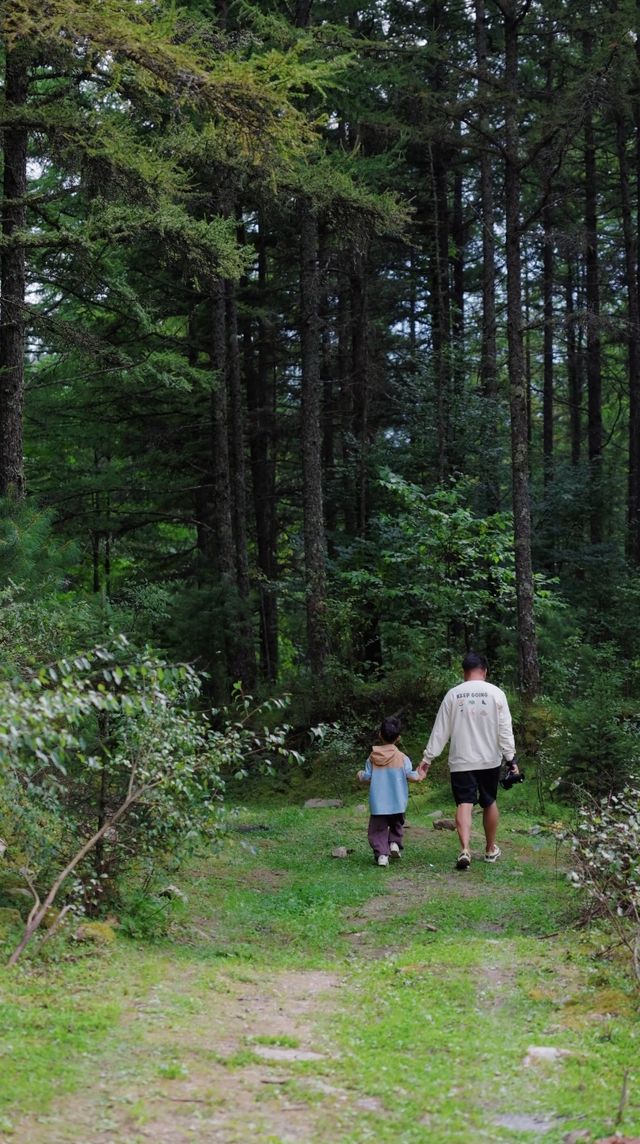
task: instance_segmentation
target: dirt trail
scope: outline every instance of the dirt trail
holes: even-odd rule
[[[308,969],[264,971],[251,962],[222,961],[175,960],[171,953],[158,954],[163,976],[151,990],[133,1000],[119,1024],[93,1057],[90,1079],[73,1093],[57,1098],[45,1116],[27,1116],[15,1124],[12,1134],[0,1135],[0,1144],[24,1140],[32,1144],[163,1144],[243,1144],[252,1139],[275,1144],[321,1144],[342,1139],[340,1126],[353,1125],[353,1117],[385,1114],[380,1099],[347,1087],[328,1030],[330,1016],[339,1009],[341,993],[361,962],[396,953],[417,929],[438,932],[433,890],[454,900],[488,892],[482,881],[454,872],[409,869],[384,873],[384,889],[344,914],[344,934],[355,956],[344,961],[344,974]],[[507,945],[485,934],[484,985],[477,997],[477,1012],[487,1020],[497,1019],[514,986]],[[406,926],[394,929],[393,950],[388,949],[389,925],[404,917]],[[277,893],[286,883],[286,877],[273,875],[268,887]],[[262,886],[263,874],[253,865],[250,876]],[[370,1123],[363,1138],[376,1127]]]
[[[13,1134],[0,1137],[1,1144],[27,1139],[32,1144],[139,1144],[152,1139],[157,1144],[242,1144],[251,1138],[289,1144],[333,1139],[341,1108],[348,1104],[365,1112],[383,1111],[377,1101],[329,1082],[336,1055],[322,1027],[325,1016],[338,1008],[341,979],[338,974],[312,970],[260,973],[248,966],[228,968],[193,966],[178,969],[168,956],[163,979],[145,996],[134,1001],[114,1035],[115,1044],[95,1060],[92,1084],[56,1101],[46,1115],[26,1117],[16,1125]],[[359,957],[380,958],[389,952],[377,937],[375,922],[394,918],[429,899],[429,881],[410,881],[400,875],[386,880],[385,891],[346,915],[346,932]],[[457,889],[465,891],[464,881],[457,877]]]
[[[336,975],[313,971],[285,972],[251,981],[212,971],[210,981],[187,974],[177,983],[168,978],[135,1007],[122,1029],[123,1036],[117,1050],[98,1061],[93,1085],[56,1102],[47,1116],[26,1118],[17,1125],[14,1135],[0,1138],[4,1142],[26,1139],[31,1144],[134,1142],[152,1139],[159,1144],[181,1144],[195,1140],[234,1144],[250,1137],[296,1142],[315,1139],[317,1122],[347,1095],[300,1072],[308,1061],[320,1063],[331,1055],[331,1046],[324,1042],[313,1019],[335,1003]],[[313,1100],[304,1100],[305,1086]],[[298,1091],[293,1097],[290,1090],[293,1083]]]

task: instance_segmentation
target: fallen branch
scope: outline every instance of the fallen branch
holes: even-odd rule
[[[58,916],[46,932],[42,939],[38,948],[41,949],[44,944],[57,932],[68,913],[72,908],[72,903],[68,903],[63,907]]]

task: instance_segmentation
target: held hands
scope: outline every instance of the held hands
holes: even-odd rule
[[[419,765],[417,771],[419,776],[419,781],[423,781],[426,777],[431,765],[430,761],[423,759]]]

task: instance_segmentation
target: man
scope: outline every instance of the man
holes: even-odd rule
[[[419,768],[426,774],[434,758],[440,754],[450,739],[449,762],[452,789],[456,804],[456,823],[461,849],[456,865],[458,870],[467,870],[471,863],[470,842],[473,807],[478,801],[483,811],[483,824],[486,838],[485,861],[494,863],[502,853],[496,842],[499,815],[496,800],[502,756],[511,764],[511,773],[518,774],[511,717],[507,700],[503,691],[487,681],[488,663],[483,655],[469,651],[462,661],[464,682],[451,688],[442,701]]]

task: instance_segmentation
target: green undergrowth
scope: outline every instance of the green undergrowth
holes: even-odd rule
[[[146,992],[160,976],[159,963],[143,949],[133,948],[122,943],[118,949],[66,954],[43,963],[22,962],[15,970],[0,970],[0,1130],[6,1130],[11,1124],[9,1114],[17,1109],[39,1109],[45,1107],[53,1096],[72,1091],[98,1056],[134,998]]]
[[[266,940],[271,963],[288,962],[296,949],[315,965],[334,955],[346,956],[350,950],[345,913],[385,890],[382,871],[373,864],[366,839],[367,804],[361,800],[342,809],[305,810],[302,806],[282,808],[276,812],[247,808],[232,830],[229,844],[220,856],[199,865],[191,879],[192,908],[201,911],[203,928],[216,900],[212,944],[206,946],[206,955],[262,957]],[[406,932],[423,924],[426,915],[444,932],[459,932],[461,927],[484,932],[548,933],[575,913],[576,897],[556,863],[556,845],[548,834],[527,836],[530,818],[514,810],[503,814],[503,844],[512,854],[508,868],[476,862],[471,873],[479,892],[460,896],[452,892],[451,874],[458,843],[453,832],[433,830],[432,810],[436,803],[450,811],[444,800],[416,793],[410,800],[402,871],[412,891],[405,902],[400,894],[400,915],[376,920],[376,939],[392,938],[399,926]],[[332,849],[342,845],[352,852],[346,860],[330,858]],[[180,940],[192,941],[193,929],[187,924]]]
[[[627,984],[616,993],[615,1012],[602,1013],[600,995],[588,983],[599,971],[589,964],[588,949],[578,942],[560,943],[552,951],[516,936],[487,943],[469,935],[415,942],[390,959],[356,967],[337,1026],[340,1043],[349,1046],[341,1064],[348,1084],[379,1099],[388,1113],[378,1139],[393,1140],[392,1124],[408,1144],[428,1139],[466,1144],[473,1139],[562,1141],[571,1129],[605,1135],[615,1125],[625,1073],[636,1055],[636,1000]],[[524,1064],[531,1046],[555,1047],[567,1055],[555,1061]],[[625,1107],[626,1129],[636,1131],[640,1120],[640,1103],[634,1090],[631,1106]],[[344,1141],[370,1138],[362,1129],[355,1133],[345,1130]],[[582,1013],[579,1025],[573,1021],[574,1005]],[[373,1138],[373,1120],[367,1128]]]
[[[349,1096],[317,1120],[314,1141],[468,1141],[475,1139],[559,1143],[569,1131],[587,1130],[595,1140],[617,1129],[640,1132],[640,1108],[635,1061],[638,994],[627,963],[605,933],[587,933],[576,926],[581,902],[566,876],[571,855],[549,827],[564,814],[557,806],[541,817],[532,782],[501,796],[500,862],[485,865],[480,815],[474,818],[471,870],[455,872],[456,835],[433,828],[433,813],[452,814],[448,787],[432,779],[412,788],[403,860],[386,871],[373,865],[366,838],[366,792],[344,786],[342,808],[306,809],[297,794],[286,803],[245,801],[229,819],[226,843],[216,854],[203,852],[173,877],[188,899],[168,934],[151,945],[120,935],[114,946],[89,952],[54,940],[48,962],[27,959],[16,971],[0,970],[1,1053],[0,1121],[7,1140],[19,1134],[23,1108],[45,1111],[53,1098],[90,1085],[92,1076],[127,1060],[142,1096],[145,1083],[178,1084],[190,1067],[179,1054],[144,1042],[144,1025],[132,1025],[132,1014],[147,1013],[156,1030],[167,1025],[178,1042],[194,1016],[220,1014],[230,981],[245,982],[252,997],[264,981],[292,971],[327,970],[339,977],[339,992],[315,1016],[319,1039],[333,1048],[320,1062],[287,1064],[286,1099],[322,1109],[324,1097],[308,1089],[310,1076]],[[233,1051],[221,1055],[215,1041],[209,1047],[210,1061],[224,1068],[229,1084],[256,1065],[258,1046],[296,1046],[295,1030],[249,1030]],[[567,1054],[553,1062],[524,1063],[531,1045],[560,1049]],[[330,856],[336,846],[347,847],[346,860]],[[161,1007],[148,1001],[160,989]]]

